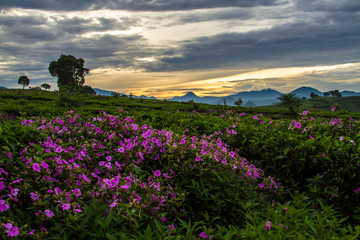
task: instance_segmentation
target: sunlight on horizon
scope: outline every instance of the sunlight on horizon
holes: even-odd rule
[[[130,82],[124,81],[117,83],[124,88],[108,89],[110,90],[127,94],[154,96],[158,98],[167,98],[184,95],[187,92],[192,91],[199,96],[210,96],[208,95],[225,96],[241,91],[256,90],[264,89],[263,85],[257,86],[254,80],[263,82],[266,86],[267,80],[269,86],[264,88],[272,88],[276,90],[287,90],[292,91],[292,85],[284,86],[271,86],[270,79],[284,79],[305,76],[309,74],[317,74],[319,75],[341,69],[350,69],[356,67],[360,67],[360,63],[349,63],[342,64],[326,66],[299,67],[279,68],[267,69],[242,73],[223,77],[200,79],[193,81],[184,82],[175,75],[168,78],[161,79],[154,77],[154,73],[123,71],[115,71],[112,69],[95,69],[92,71],[94,79],[104,78],[105,82],[102,82],[106,88],[106,78],[115,78],[123,73],[128,77],[135,75],[141,80],[134,83],[130,77]],[[255,84],[252,89],[237,89],[235,84],[244,83],[249,83]],[[181,78],[190,77],[193,73],[182,74]],[[111,88],[115,88],[114,83]],[[99,81],[93,81],[95,84]]]

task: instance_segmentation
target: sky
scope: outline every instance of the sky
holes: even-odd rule
[[[59,58],[61,54],[74,56],[85,60],[85,67],[90,69],[90,73],[85,78],[85,85],[126,94],[153,96],[160,98],[179,96],[191,91],[200,96],[226,96],[242,91],[260,90],[270,88],[286,93],[302,86],[314,87],[321,91],[338,90],[350,90],[360,92],[360,0],[76,0],[1,0],[0,5],[0,86],[11,88],[19,88],[17,81],[21,75],[26,75],[30,80],[30,86],[39,86],[44,83],[50,84],[52,90],[57,90],[57,78],[51,76],[48,70],[49,63]]]

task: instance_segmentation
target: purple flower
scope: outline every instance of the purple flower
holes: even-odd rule
[[[111,156],[107,156],[106,159],[107,161],[111,161],[112,159],[112,157]]]
[[[33,170],[37,172],[40,172],[41,168],[40,170],[40,167],[38,163],[34,163],[32,166]]]
[[[13,228],[12,227],[13,225],[11,223],[7,223],[3,226],[7,229]]]
[[[2,190],[6,187],[5,186],[3,181],[0,181],[0,190]]]
[[[175,228],[174,224],[169,225],[167,226],[172,230],[176,229]]]
[[[4,200],[0,200],[0,212],[4,212],[7,211],[10,207]]]
[[[166,221],[166,217],[164,217],[160,219],[161,221],[165,222]]]
[[[182,145],[186,143],[186,140],[185,139],[181,139],[180,144],[182,144]]]
[[[10,194],[11,195],[15,197],[18,195],[19,189],[11,189]],[[9,186],[9,188],[10,188],[10,187]]]
[[[264,230],[267,230],[272,228],[271,222],[269,221],[267,221],[265,225],[263,227]]]
[[[91,182],[90,181],[85,174],[82,174],[82,178],[87,182]]]
[[[199,157],[198,155],[195,159],[196,162],[199,162],[201,159],[200,155]]]
[[[94,130],[100,134],[104,133],[103,132],[103,130],[102,130],[98,127]]]
[[[40,199],[39,198],[37,194],[32,192],[31,191],[30,196],[32,199],[32,200],[36,201]]]
[[[166,178],[170,178],[168,179],[172,178],[166,174],[168,173],[164,173],[163,176]]]
[[[71,206],[69,203],[64,204],[63,202],[62,206],[61,206],[63,211],[68,210],[72,207]]]
[[[297,122],[295,126],[295,128],[296,128],[300,129],[301,127],[301,123],[299,122]]]
[[[58,195],[62,194],[62,192],[60,188],[56,187],[55,188],[55,194]]]
[[[41,163],[41,167],[47,169],[48,169],[49,165],[43,161]]]
[[[161,175],[161,171],[160,170],[156,170],[154,173],[155,178],[156,177],[160,177]]]
[[[32,230],[28,233],[27,234],[26,236],[31,235],[33,235],[36,230],[34,229]]]
[[[207,236],[205,232],[202,232],[198,235],[201,237],[205,239],[206,237],[207,239]]]
[[[309,110],[307,110],[303,112],[302,115],[306,115],[310,113]]]
[[[78,189],[74,189],[73,192],[77,197],[80,197],[81,195],[81,190],[77,188]]]
[[[45,215],[49,218],[53,217],[54,216],[55,216],[53,212],[50,210],[45,210]]]
[[[109,162],[105,164],[105,167],[109,169],[109,170],[113,168],[112,167],[111,162]]]
[[[131,187],[128,185],[123,185],[119,187],[122,189],[127,189]]]
[[[9,237],[15,237],[19,235],[19,228],[15,226],[10,229],[6,231]]]
[[[111,209],[115,207],[117,203],[116,204],[116,200],[110,204],[110,207]]]

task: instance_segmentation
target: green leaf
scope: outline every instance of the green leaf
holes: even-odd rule
[[[45,153],[40,157],[45,158],[59,155],[58,153],[51,152],[49,153]]]
[[[33,147],[38,151],[42,153],[43,149],[42,147],[36,144],[33,144]]]
[[[118,238],[113,235],[112,235],[108,233],[106,233],[106,235],[107,239],[112,240],[117,240]]]
[[[10,152],[11,152],[10,148],[7,146],[3,146],[1,147],[5,150],[3,151]]]

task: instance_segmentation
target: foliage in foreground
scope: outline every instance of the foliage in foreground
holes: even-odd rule
[[[64,118],[58,118],[49,121],[45,119],[23,119],[22,126],[39,130],[41,138],[36,142],[32,142],[18,153],[7,152],[1,159],[1,211],[6,214],[3,222],[11,223],[12,227],[3,230],[10,234],[15,226],[19,226],[21,231],[35,232],[58,231],[68,224],[77,226],[79,231],[97,226],[101,220],[96,223],[84,221],[83,217],[90,219],[91,212],[97,211],[99,215],[110,219],[114,216],[121,216],[113,227],[117,232],[119,226],[125,227],[127,222],[129,234],[133,234],[133,228],[140,228],[150,217],[171,225],[176,223],[178,218],[197,220],[205,213],[216,219],[218,224],[235,224],[240,225],[245,222],[241,204],[249,198],[257,199],[258,205],[269,200],[278,187],[272,178],[265,178],[263,172],[229,149],[216,135],[203,137],[199,139],[195,136],[179,136],[167,131],[152,129],[148,125],[138,126],[130,117],[124,118],[107,114],[89,119],[81,119],[78,115],[71,113]],[[235,192],[237,205],[226,201]],[[228,185],[228,191],[218,192],[220,182],[223,187]],[[104,229],[97,238],[112,233]],[[201,185],[212,183],[206,187],[206,193]],[[105,220],[104,227],[110,220]],[[190,184],[184,180],[191,180]],[[76,228],[71,231],[75,234]]]
[[[12,236],[48,239],[96,238],[101,239],[239,239],[243,238],[272,239],[320,239],[356,239],[360,232],[359,226],[345,224],[346,218],[328,205],[327,192],[316,191],[317,195],[310,191],[287,199],[287,194],[274,178],[266,176],[263,171],[239,155],[252,159],[268,173],[281,180],[288,191],[296,189],[306,191],[284,180],[290,175],[294,182],[305,176],[310,182],[316,167],[326,167],[333,177],[340,179],[349,171],[331,168],[342,158],[353,160],[359,150],[340,143],[350,143],[358,148],[357,134],[358,122],[353,121],[350,129],[347,124],[337,125],[325,145],[336,144],[326,149],[331,161],[321,161],[316,165],[308,165],[308,160],[321,153],[310,151],[301,165],[296,160],[306,146],[313,146],[322,152],[321,143],[332,123],[320,124],[321,119],[305,118],[295,123],[287,120],[274,121],[261,115],[254,116],[232,112],[216,117],[221,121],[212,127],[230,125],[227,130],[206,135],[195,134],[206,129],[192,128],[180,135],[168,130],[157,130],[145,124],[141,125],[123,111],[113,115],[104,113],[87,117],[72,112],[55,118],[8,119],[1,122],[0,144],[4,151],[0,157],[1,230],[5,239]],[[357,183],[355,177],[347,188],[357,197],[354,187]],[[338,151],[355,155],[336,158]],[[278,138],[282,144],[274,146],[276,142],[266,139]],[[188,113],[194,116],[194,120],[202,118],[196,113]],[[278,171],[271,171],[271,164],[276,164]],[[341,200],[342,192],[338,190],[336,199]],[[302,132],[305,126],[313,132]],[[340,134],[344,140],[334,141]],[[203,127],[207,126],[204,118],[201,123]],[[325,185],[330,178],[319,182]],[[296,169],[300,177],[296,178]],[[163,118],[162,125],[167,123]],[[285,167],[278,164],[289,164]],[[308,170],[313,171],[306,176]]]

